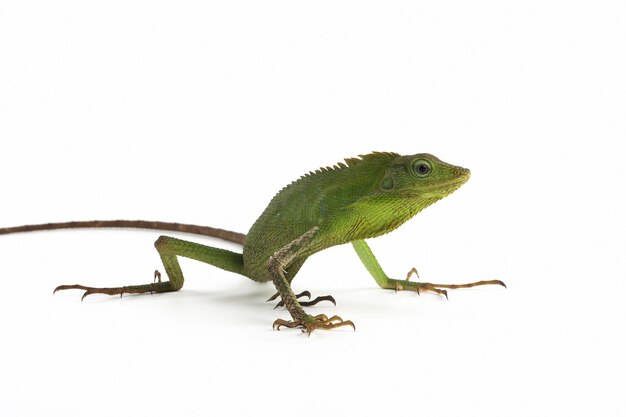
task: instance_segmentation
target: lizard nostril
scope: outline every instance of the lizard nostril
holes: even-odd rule
[[[458,168],[454,170],[454,174],[458,176],[464,176],[469,178],[471,174],[470,170],[465,168],[459,167]]]

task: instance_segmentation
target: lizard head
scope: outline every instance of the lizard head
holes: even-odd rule
[[[354,169],[364,168],[371,172],[370,168],[374,162],[378,162],[379,173],[370,184],[372,188],[350,205],[350,214],[358,213],[359,222],[367,226],[360,227],[354,226],[355,236],[350,236],[351,240],[373,237],[392,231],[422,210],[455,191],[469,179],[471,173],[468,169],[452,165],[444,162],[430,154],[401,155],[386,153],[375,153],[364,157],[364,163],[355,165]],[[356,180],[361,176],[355,176]]]
[[[388,194],[408,199],[417,199],[423,203],[423,208],[452,193],[466,182],[471,175],[468,169],[446,163],[431,154],[417,154],[415,155],[399,156],[390,163],[380,184],[380,191],[383,195]]]

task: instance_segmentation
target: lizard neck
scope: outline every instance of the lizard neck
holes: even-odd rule
[[[419,197],[411,198],[401,197],[397,196],[374,202],[374,201],[364,202],[367,206],[367,210],[361,210],[357,209],[350,228],[350,241],[376,237],[391,232],[413,217],[419,212],[436,201],[436,199],[424,199]]]

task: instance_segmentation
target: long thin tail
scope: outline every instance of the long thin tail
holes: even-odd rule
[[[29,225],[20,226],[14,227],[0,228],[0,235],[4,234],[61,229],[90,228],[130,228],[172,231],[217,238],[240,244],[244,243],[246,236],[247,235],[231,231],[206,226],[154,221],[132,220],[96,220],[94,221],[78,221]]]

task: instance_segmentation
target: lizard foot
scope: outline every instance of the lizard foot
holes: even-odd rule
[[[53,294],[59,291],[71,289],[79,289],[84,291],[81,301],[89,295],[96,294],[119,295],[121,297],[125,294],[157,293],[171,291],[171,284],[169,281],[161,282],[161,274],[157,271],[155,271],[154,278],[154,282],[150,284],[115,287],[91,287],[78,284],[70,285],[62,285],[58,286],[54,289]]]
[[[397,291],[408,290],[415,290],[418,294],[422,291],[427,292],[431,292],[445,296],[448,300],[447,289],[469,288],[477,286],[488,285],[499,285],[506,288],[505,282],[498,280],[488,280],[462,284],[440,284],[417,282],[410,281],[410,277],[414,273],[419,277],[415,268],[413,268],[408,272],[405,280],[391,280],[394,284],[393,288]]]
[[[322,301],[331,301],[336,307],[336,302],[334,298],[330,295],[326,295],[324,296],[317,296],[314,300],[308,301],[301,301],[300,304],[302,306],[311,306],[316,304]],[[308,291],[304,291],[301,293],[296,295],[296,298],[299,299],[303,297],[311,298],[311,293]],[[278,291],[271,297],[267,300],[267,302],[275,300],[279,295]],[[284,302],[280,300],[273,309],[284,306]]]
[[[356,329],[354,323],[349,320],[344,321],[341,317],[335,315],[329,318],[323,314],[313,316],[307,315],[301,319],[295,320],[289,320],[277,319],[273,324],[273,329],[280,330],[281,326],[292,328],[301,328],[303,332],[307,333],[309,335],[316,329],[321,329],[328,330],[343,326],[352,326],[354,330]]]

